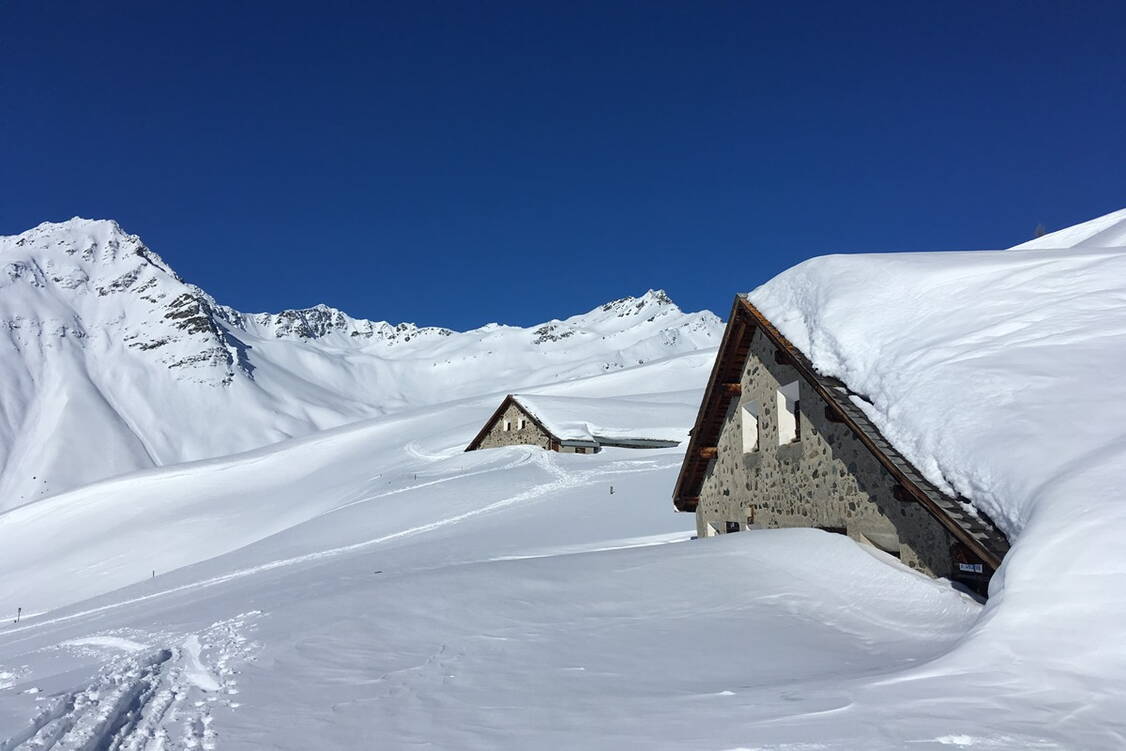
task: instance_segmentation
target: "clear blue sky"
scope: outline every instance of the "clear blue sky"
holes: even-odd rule
[[[607,299],[664,287],[684,308],[726,312],[732,297],[804,258],[826,252],[1001,247],[1029,238],[1038,221],[1053,229],[1126,206],[1126,2],[668,3],[480,3],[407,1],[391,3],[35,2],[0,3],[0,235],[74,215],[115,218],[142,237],[188,279],[244,311],[274,310],[325,302],[358,316],[465,328],[493,321],[527,324],[588,309]]]

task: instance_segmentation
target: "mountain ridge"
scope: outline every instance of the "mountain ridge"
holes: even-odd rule
[[[493,323],[467,331],[357,318],[325,304],[273,313],[244,313],[224,304],[182,277],[138,236],[127,233],[116,221],[75,218],[64,222],[46,222],[18,235],[0,237],[0,347],[4,383],[0,385],[0,509],[9,508],[92,481],[138,469],[232,453],[409,407],[593,375],[716,346],[723,330],[720,319],[708,311],[685,313],[661,290],[611,301],[584,313],[524,328]]]

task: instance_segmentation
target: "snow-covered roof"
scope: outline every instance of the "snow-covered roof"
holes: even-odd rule
[[[1053,562],[1037,563],[1056,567],[1085,556],[1099,534],[1105,546],[1117,548],[1126,529],[1118,488],[1126,486],[1126,284],[1126,214],[1125,209],[1005,251],[837,255],[815,258],[790,269],[750,293],[747,298],[825,375],[837,378],[866,399],[859,405],[890,443],[930,481],[947,492],[967,497],[1013,539],[1052,547],[1053,535],[1060,535]],[[1034,567],[1017,570],[1037,578],[1047,574]],[[1075,519],[1083,517],[1083,535],[1075,535]]]
[[[678,402],[671,403],[633,400],[625,398],[592,398],[560,396],[516,394],[512,397],[522,408],[542,423],[544,427],[561,441],[575,441],[599,443],[607,441],[647,441],[680,442],[685,440],[696,415],[695,405]]]

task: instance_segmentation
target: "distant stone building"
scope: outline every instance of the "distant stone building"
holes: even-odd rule
[[[920,572],[961,582],[981,594],[1009,547],[1006,538],[985,516],[968,511],[964,500],[946,495],[929,482],[895,450],[851,399],[852,395],[842,381],[817,375],[807,357],[789,342],[748,300],[737,296],[675,488],[674,501],[677,510],[695,512],[699,537],[740,531],[752,527],[814,527],[841,533],[882,550]]]
[[[467,451],[510,445],[531,445],[554,451],[570,453],[597,453],[604,447],[644,448],[662,448],[676,446],[682,441],[691,419],[685,405],[637,402],[609,399],[509,394],[467,447]]]

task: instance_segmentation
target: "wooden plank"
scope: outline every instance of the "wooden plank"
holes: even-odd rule
[[[827,421],[834,423],[844,424],[845,420],[841,413],[828,404],[825,405],[824,415]]]

